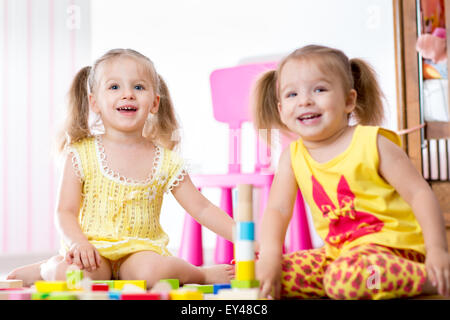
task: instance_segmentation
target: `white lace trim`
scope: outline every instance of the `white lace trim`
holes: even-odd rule
[[[155,144],[155,153],[153,161],[152,169],[150,175],[143,181],[128,178],[122,175],[108,167],[105,151],[103,144],[102,144],[100,135],[95,135],[95,142],[96,152],[99,163],[100,168],[102,173],[107,177],[119,183],[121,183],[134,186],[139,185],[141,186],[150,184],[154,179],[159,168],[161,164],[161,159],[163,159],[164,153],[164,149],[159,146]]]
[[[188,173],[188,172],[185,166],[182,166],[179,170],[179,171],[169,182],[165,192],[167,193],[171,191],[177,186],[179,185],[179,184],[184,178]]]
[[[82,166],[81,161],[79,154],[75,148],[71,147],[67,147],[66,150],[67,154],[71,156],[71,158],[72,166],[74,170],[76,175],[80,180],[81,183],[84,179],[84,174]]]

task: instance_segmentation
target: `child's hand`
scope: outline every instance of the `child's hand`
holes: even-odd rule
[[[275,299],[280,299],[281,283],[281,257],[275,257],[260,255],[260,257],[256,264],[256,278],[260,281],[261,297],[264,298],[268,297],[270,295]]]
[[[81,269],[85,269],[89,272],[93,271],[100,267],[101,259],[100,255],[95,247],[87,241],[82,243],[74,243],[71,247],[67,252],[65,256],[65,259],[68,264],[73,264],[77,265]]]
[[[450,257],[449,253],[445,250],[440,248],[433,248],[428,250],[425,264],[426,264],[427,273],[431,282],[433,286],[437,287],[438,293],[445,296],[450,296]]]

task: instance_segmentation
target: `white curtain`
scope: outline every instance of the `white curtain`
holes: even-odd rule
[[[55,133],[63,113],[70,83],[77,70],[90,63],[90,9],[88,0],[0,0],[0,103],[1,107],[0,126],[0,254],[33,253],[54,251],[60,245],[54,224],[54,217],[58,180],[58,165],[52,152]]]

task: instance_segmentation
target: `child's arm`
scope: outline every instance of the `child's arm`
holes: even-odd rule
[[[257,265],[257,277],[261,283],[261,293],[262,297],[267,297],[274,290],[274,294],[273,298],[280,299],[281,279],[281,272],[282,250],[285,239],[286,232],[291,218],[298,189],[298,186],[292,169],[290,155],[290,148],[288,147],[282,152],[276,173],[270,191],[268,203],[262,219],[260,231],[260,244],[261,248],[259,258]]]
[[[92,244],[90,244],[87,238],[82,231],[78,221],[78,217],[81,200],[81,183],[73,168],[70,155],[68,155],[65,160],[63,172],[59,190],[56,217],[56,225],[62,236],[64,243],[69,246],[69,250],[66,254],[65,258],[67,263],[71,264],[73,263],[77,265],[81,268],[85,268],[89,271],[94,270],[100,265],[101,259],[99,253]]]
[[[201,193],[195,186],[188,175],[186,175],[176,188],[172,189],[172,193],[181,206],[199,223],[217,234],[230,241],[233,242],[233,236],[232,231],[234,224],[234,220],[225,212],[213,204],[201,194]]]
[[[393,186],[403,198],[411,207],[422,229],[427,253],[426,266],[428,275],[432,283],[437,286],[439,294],[450,295],[450,257],[448,253],[444,221],[438,201],[430,187],[413,165],[403,150],[388,139],[380,135],[378,137],[378,146],[380,162],[379,167],[380,172],[387,182]]]

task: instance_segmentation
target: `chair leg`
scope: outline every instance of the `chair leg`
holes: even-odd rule
[[[203,265],[203,257],[202,238],[202,234],[201,225],[196,221],[186,212],[184,223],[182,237],[179,251],[178,256],[183,259],[196,266],[200,266]]]
[[[215,252],[215,258],[214,260],[216,264],[229,264],[234,257],[233,243],[227,240],[220,236],[217,236]],[[232,188],[222,188],[221,193],[221,201],[220,208],[233,217]]]
[[[289,252],[292,252],[302,250],[311,249],[312,245],[310,233],[307,218],[307,214],[301,192],[299,189],[297,196],[296,202],[295,202],[293,215],[290,224],[290,241]]]

